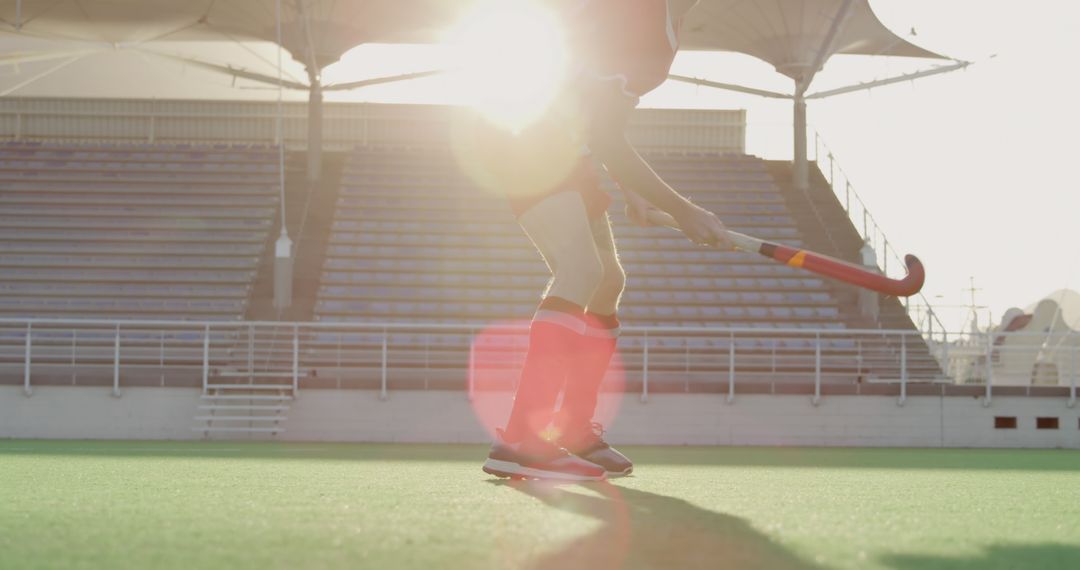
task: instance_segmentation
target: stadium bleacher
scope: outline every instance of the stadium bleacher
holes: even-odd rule
[[[355,152],[346,164],[316,312],[321,321],[483,322],[495,319],[528,319],[548,276],[545,266],[513,220],[504,201],[492,198],[468,182],[448,152],[364,150]],[[681,326],[714,323],[772,328],[823,328],[840,326],[838,304],[822,281],[751,254],[699,249],[672,231],[632,227],[614,215],[622,258],[630,276],[623,311],[625,324]],[[733,229],[792,245],[801,244],[799,232],[762,160],[744,155],[657,155],[648,157],[660,174],[707,208],[717,212]]]
[[[71,145],[60,143],[7,143],[0,146],[0,316],[20,318],[55,318],[241,320],[257,267],[278,209],[277,153],[267,146],[163,144],[117,145]]]
[[[546,267],[513,219],[505,200],[486,194],[466,178],[448,150],[367,149],[354,151],[346,160],[315,310],[315,319],[325,323],[399,323],[485,326],[493,322],[528,322],[549,275]],[[723,335],[655,335],[648,341],[634,334],[619,340],[624,362],[631,369],[640,365],[644,345],[649,344],[654,389],[664,389],[665,369],[674,387],[690,389],[687,378],[694,376],[714,390],[729,366],[728,351],[733,344],[739,355],[739,382],[749,375],[771,382],[789,373],[804,374],[815,367],[815,347],[821,345],[821,365],[832,381],[849,382],[869,376],[899,376],[899,347],[891,341],[845,337],[842,332],[853,324],[830,282],[743,252],[702,249],[671,230],[631,226],[620,213],[612,217],[621,255],[629,276],[621,314],[625,326],[744,329],[735,340]],[[750,156],[700,153],[650,154],[646,157],[662,177],[717,214],[733,229],[797,247],[803,239],[781,190],[761,159]],[[442,334],[442,341],[422,331],[390,334],[393,366],[399,370],[422,363],[427,379],[433,366],[464,367],[471,336]],[[495,335],[478,341],[486,356],[513,373],[525,349],[524,338]],[[345,336],[329,332],[317,335],[312,342],[378,354],[380,334]],[[911,359],[906,372],[911,379],[936,377],[939,369],[930,359]],[[313,348],[308,357],[314,363],[332,360],[333,349]],[[691,351],[695,354],[692,373],[688,365]],[[617,192],[613,211],[621,210]],[[824,339],[812,331],[830,331]]]
[[[278,211],[276,153],[269,147],[164,145],[90,146],[15,144],[0,145],[0,294],[0,316],[211,321],[240,321],[253,298],[259,262]],[[372,386],[382,362],[396,370],[395,387],[462,387],[473,342],[511,380],[526,346],[520,334],[476,336],[468,331],[498,323],[528,321],[549,275],[545,265],[514,221],[504,199],[485,194],[462,173],[449,150],[366,149],[349,153],[342,176],[313,314],[322,328],[299,332],[300,356],[309,387]],[[891,340],[844,336],[847,328],[856,328],[832,284],[812,275],[750,254],[697,248],[671,229],[634,227],[615,214],[616,235],[629,278],[621,315],[626,326],[673,327],[681,332],[627,335],[619,342],[627,368],[639,368],[647,348],[654,390],[664,390],[665,377],[679,389],[691,389],[689,377],[712,390],[727,376],[729,349],[737,351],[739,382],[748,377],[774,382],[788,373],[803,379],[814,369],[817,347],[826,382],[899,375],[899,348]],[[796,246],[804,242],[788,201],[763,160],[744,155],[652,153],[646,157],[661,175],[740,231]],[[253,374],[254,365],[286,370],[292,361],[292,326],[214,332],[212,374]],[[161,340],[139,338],[137,331],[123,336],[124,361],[161,360]],[[388,323],[460,327],[456,330],[358,331],[354,328]],[[909,357],[909,379],[937,377],[936,363]],[[11,363],[22,362],[22,335],[12,330]],[[111,369],[112,343],[106,338],[100,347],[102,366]],[[343,367],[354,367],[364,380],[340,380]],[[48,339],[35,332],[35,342],[72,343],[68,338]],[[197,351],[183,355],[198,370],[201,358]],[[737,337],[700,330],[741,329]]]

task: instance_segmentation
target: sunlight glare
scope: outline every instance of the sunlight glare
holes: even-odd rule
[[[567,57],[562,28],[554,14],[536,0],[478,0],[446,37],[449,47],[457,53],[455,79],[465,92],[468,103],[494,125],[512,132],[517,132],[539,119],[549,107],[561,87],[565,72]]]

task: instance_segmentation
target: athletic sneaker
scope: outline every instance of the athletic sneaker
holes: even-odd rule
[[[571,454],[566,450],[538,438],[519,442],[508,442],[503,430],[497,430],[497,438],[483,467],[483,472],[500,477],[560,480],[567,481],[597,481],[605,478],[605,470],[596,464]]]
[[[593,422],[586,427],[573,431],[559,442],[571,453],[579,457],[604,468],[607,477],[621,477],[631,474],[633,470],[633,464],[627,457],[612,447],[603,439],[604,429],[601,424]]]

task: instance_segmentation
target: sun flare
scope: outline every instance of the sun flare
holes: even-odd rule
[[[562,27],[552,11],[535,0],[478,0],[465,13],[458,24],[447,35],[447,45],[456,55],[454,79],[459,82],[468,104],[498,127],[515,132],[526,127],[541,117],[550,106],[560,88],[565,74],[567,57]]]

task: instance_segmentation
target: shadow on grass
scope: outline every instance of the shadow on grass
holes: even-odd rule
[[[1038,570],[1062,570],[1080,568],[1080,546],[1051,543],[1042,544],[1001,544],[990,546],[977,556],[967,557],[953,557],[922,555],[894,555],[882,557],[880,561],[885,565],[900,570],[1002,570],[1009,569]]]
[[[542,482],[490,480],[493,485],[509,487],[533,497],[554,508],[595,518],[603,523],[601,527],[558,550],[541,556],[526,567],[532,570],[563,570],[586,569],[593,570],[638,569],[723,570],[728,569],[810,570],[819,568],[804,561],[755,530],[743,519],[700,508],[680,499],[613,485],[607,482],[581,484],[586,494]]]

